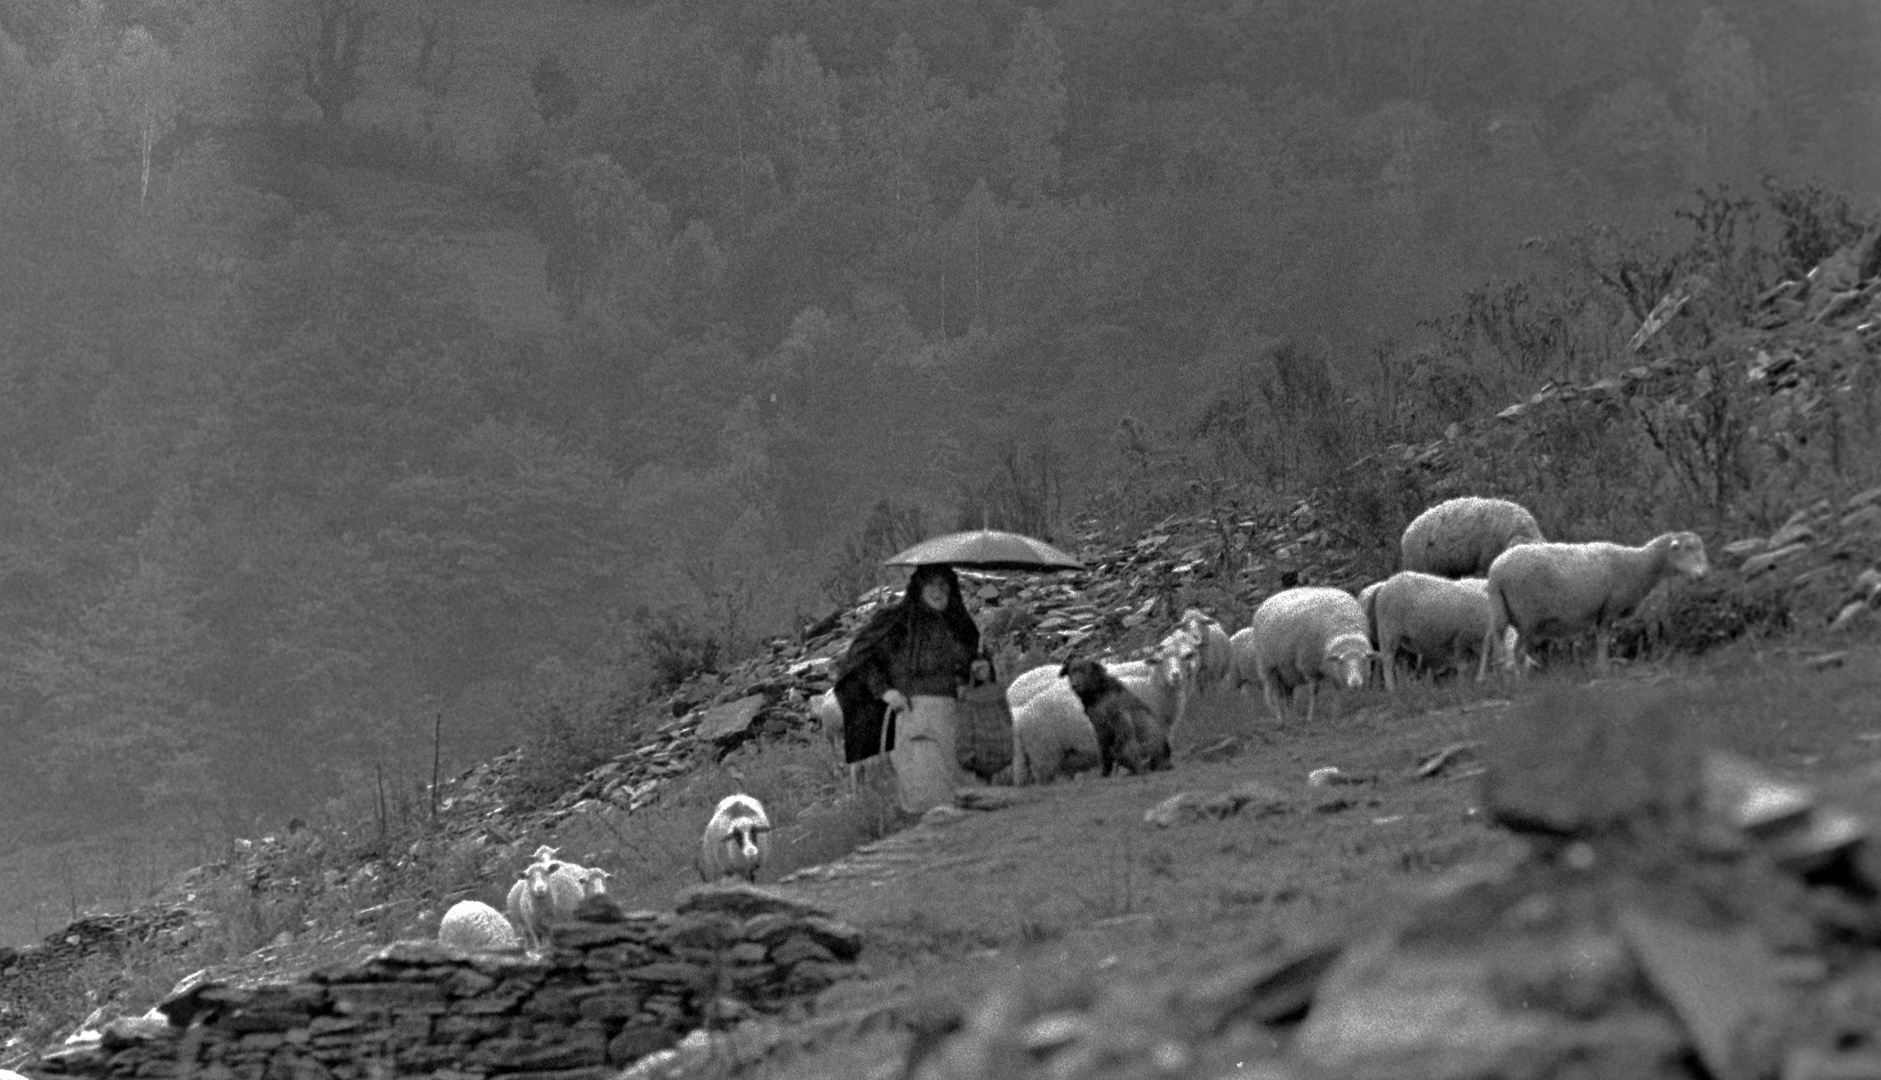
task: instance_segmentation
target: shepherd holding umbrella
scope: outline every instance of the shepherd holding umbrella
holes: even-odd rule
[[[951,803],[961,775],[955,746],[960,688],[967,683],[972,662],[982,655],[979,629],[966,609],[954,566],[1001,570],[1078,568],[1078,560],[1044,542],[1005,531],[977,530],[932,538],[891,557],[883,564],[915,567],[902,599],[878,611],[859,631],[836,668],[835,695],[844,717],[845,759],[852,764],[886,751],[895,772],[900,808],[917,816],[934,806]]]

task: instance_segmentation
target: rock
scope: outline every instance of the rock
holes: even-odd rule
[[[734,701],[718,705],[706,710],[699,720],[695,735],[700,742],[715,743],[745,735],[760,711],[766,705],[766,698],[761,694],[751,694]]]

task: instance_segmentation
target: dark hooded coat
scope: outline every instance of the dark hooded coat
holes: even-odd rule
[[[893,747],[892,730],[885,745],[882,733],[887,709],[880,696],[891,687],[911,696],[919,694],[954,696],[958,687],[967,681],[972,660],[980,651],[980,632],[964,605],[957,577],[951,567],[940,565],[917,566],[900,601],[878,611],[858,632],[836,668],[835,696],[844,718],[845,761],[853,764]],[[922,602],[921,591],[928,581],[938,577],[947,583],[950,595],[945,609],[937,612]]]

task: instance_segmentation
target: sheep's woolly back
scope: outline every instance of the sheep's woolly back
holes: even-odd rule
[[[1094,726],[1067,682],[1052,669],[1056,681],[1013,708],[1013,781],[1015,785],[1050,782],[1058,777],[1099,767],[1101,760]]]
[[[1361,684],[1372,653],[1366,617],[1355,596],[1342,590],[1323,586],[1304,586],[1287,589],[1270,596],[1256,609],[1248,628],[1253,675],[1270,699],[1325,677],[1343,685]]]
[[[1409,524],[1401,538],[1401,568],[1452,578],[1485,576],[1490,565],[1502,552],[1516,545],[1544,540],[1533,514],[1520,504],[1506,500],[1471,496],[1451,499],[1427,509]]]
[[[506,917],[488,904],[473,899],[459,902],[447,911],[440,923],[438,938],[440,944],[469,951],[503,951],[519,949],[522,945],[518,933]]]
[[[737,793],[727,796],[719,802],[703,833],[698,868],[702,879],[709,882],[732,876],[754,881],[759,870],[769,856],[771,823],[761,803],[749,794]]]
[[[1517,630],[1523,651],[1530,653],[1538,642],[1571,638],[1594,630],[1604,658],[1606,632],[1614,621],[1630,613],[1663,580],[1678,573],[1699,578],[1709,569],[1702,539],[1692,532],[1668,532],[1637,548],[1608,542],[1523,544],[1501,554],[1490,567],[1487,586],[1491,602],[1490,634],[1500,636],[1506,626]]]

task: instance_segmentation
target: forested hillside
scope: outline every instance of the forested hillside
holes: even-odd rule
[[[0,741],[0,808],[19,830],[157,820],[221,829],[309,808],[379,771],[397,789],[429,777],[435,724],[449,769],[516,741],[517,718],[575,684],[630,695],[686,666],[741,654],[852,597],[888,546],[966,521],[1050,532],[1093,494],[1126,511],[1149,475],[1300,491],[1386,443],[1420,440],[1553,381],[1616,370],[1674,252],[1736,228],[1770,234],[1771,276],[1800,274],[1847,235],[1881,187],[1881,9],[1869,0],[1482,2],[1075,0],[1033,7],[878,0],[656,0],[650,4],[332,0],[0,0]],[[1839,234],[1795,237],[1798,221]]]

